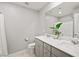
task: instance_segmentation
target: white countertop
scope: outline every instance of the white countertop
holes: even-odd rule
[[[78,57],[79,57],[79,45],[74,45],[71,43],[69,43],[71,42],[67,40],[63,41],[65,40],[59,40],[51,38],[53,37],[40,36],[38,36],[34,37],[46,43],[59,49],[73,56]]]

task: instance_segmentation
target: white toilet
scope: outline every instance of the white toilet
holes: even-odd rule
[[[32,54],[33,56],[34,52],[35,42],[31,42],[33,43],[29,43],[27,47],[28,47],[27,50],[29,53],[30,54]],[[25,40],[27,43],[29,40],[28,36]]]
[[[31,43],[29,44],[28,45],[28,50],[30,54],[34,54],[34,51],[35,43]]]

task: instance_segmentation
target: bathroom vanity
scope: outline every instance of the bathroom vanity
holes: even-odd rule
[[[36,36],[35,39],[35,55],[38,57],[68,57],[79,56],[79,47],[77,44],[76,46],[71,43],[70,42],[66,40],[60,40],[51,38],[53,37],[40,36]]]

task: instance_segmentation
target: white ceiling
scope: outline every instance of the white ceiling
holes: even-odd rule
[[[54,8],[48,12],[47,13],[54,16],[59,17],[60,17],[73,13],[74,10],[78,7],[79,7],[79,2],[65,2],[63,3],[58,6]],[[59,11],[61,11],[61,14],[59,14]],[[59,9],[60,8],[62,9]]]
[[[25,3],[25,2],[12,2],[15,4],[16,4],[27,7],[28,8],[35,10],[39,10],[43,8],[44,6],[48,4],[48,2],[27,2],[26,3],[28,3],[28,5],[26,4]]]

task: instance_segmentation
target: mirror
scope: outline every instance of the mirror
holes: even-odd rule
[[[76,13],[76,10],[74,9],[77,9],[79,5],[79,2],[65,2],[61,4],[50,10],[45,13],[45,17],[47,22],[46,25],[47,23],[47,27],[52,25],[57,22],[62,22],[63,24],[61,28],[61,32],[62,32],[64,36],[70,36],[74,37],[75,34],[79,34],[78,27],[79,25],[75,23],[79,23],[78,20],[74,22],[74,20],[79,18],[79,16],[78,18],[79,14],[77,14],[74,18],[74,13]],[[77,13],[79,12],[78,10]],[[76,24],[76,25],[75,26],[75,24]],[[75,31],[76,31],[76,32],[75,33]]]

